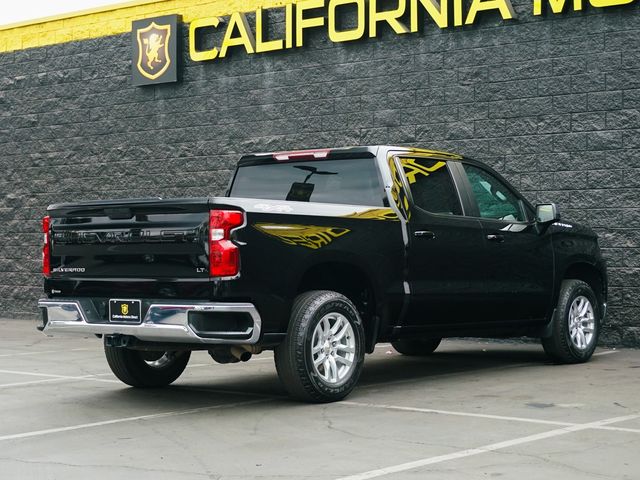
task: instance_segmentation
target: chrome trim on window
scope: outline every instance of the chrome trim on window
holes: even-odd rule
[[[59,335],[72,335],[89,336],[94,334],[109,335],[130,335],[144,341],[194,343],[199,344],[254,344],[258,342],[261,330],[261,317],[253,304],[249,303],[155,303],[151,305],[140,324],[123,324],[113,323],[99,317],[89,299],[40,299],[37,306],[46,311],[46,323],[43,329],[43,333],[50,336]],[[216,332],[220,337],[205,338],[198,335],[190,326],[188,320],[188,312],[223,312],[246,313],[250,315],[254,325],[245,331]]]

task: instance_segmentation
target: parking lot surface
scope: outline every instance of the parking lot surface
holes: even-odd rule
[[[218,365],[204,352],[195,352],[185,373],[172,387],[140,391],[123,385],[109,372],[99,339],[48,338],[37,332],[31,321],[0,320],[0,479],[105,479],[110,478],[161,479],[387,479],[471,479],[504,478],[549,479],[640,479],[640,351],[599,349],[589,364],[562,366],[549,364],[540,345],[468,340],[446,340],[430,358],[402,357],[385,343],[368,356],[358,388],[343,402],[321,405],[300,404],[288,399],[277,378],[271,352],[266,352],[243,364]]]

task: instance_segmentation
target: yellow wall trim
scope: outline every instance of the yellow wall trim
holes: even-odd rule
[[[182,15],[184,23],[190,23],[193,19],[214,16],[227,16],[237,11],[245,12],[255,10],[259,7],[270,8],[282,6],[297,0],[139,0],[125,3],[30,21],[0,27],[0,53],[63,43],[71,41],[84,40],[131,32],[131,22],[143,18],[172,14]]]
[[[60,14],[32,19],[4,25],[0,25],[0,30],[12,29],[32,25],[60,20],[97,13],[120,9],[130,7],[138,6],[151,3],[157,3],[164,0],[133,0],[131,1],[101,6],[88,9],[84,9]]]

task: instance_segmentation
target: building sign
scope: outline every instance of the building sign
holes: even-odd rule
[[[132,25],[132,84],[137,86],[172,82],[176,82],[178,73],[177,60],[178,15],[169,15],[134,21]]]
[[[191,22],[189,32],[189,50],[192,61],[203,61],[226,57],[231,47],[243,47],[247,54],[252,54],[301,47],[305,42],[304,34],[307,29],[324,28],[331,42],[345,42],[358,40],[366,37],[375,38],[384,24],[400,35],[419,31],[427,22],[431,22],[441,29],[474,24],[482,13],[491,11],[499,14],[503,20],[516,19],[516,14],[510,0],[472,0],[468,3],[461,0],[397,0],[397,8],[383,11],[378,0],[303,0],[279,8],[284,11],[285,31],[281,38],[265,39],[266,26],[264,20],[265,10],[259,7],[255,12],[255,20],[252,26],[244,12],[233,12],[227,21],[217,17],[200,18]],[[532,0],[533,15],[542,15],[543,9],[558,14],[570,8],[579,12],[587,3],[598,8],[628,4],[637,0]],[[198,51],[196,39],[199,31],[206,28],[223,29],[224,37],[220,45]],[[346,9],[355,13],[355,25],[348,29],[338,28],[340,18],[345,14]]]
[[[302,0],[274,8],[284,12],[284,33],[278,38],[267,38],[266,10],[260,7],[254,13],[252,23],[246,13],[234,12],[226,20],[219,17],[206,17],[193,20],[189,28],[189,53],[191,60],[198,62],[227,57],[232,47],[239,47],[248,54],[261,53],[305,46],[305,32],[311,29],[323,28],[331,42],[349,42],[367,37],[376,38],[382,28],[389,28],[399,35],[417,32],[430,22],[441,29],[474,24],[484,12],[492,12],[501,16],[504,21],[517,18],[511,0],[396,0],[395,8],[383,10],[379,3],[383,0]],[[178,15],[169,15],[133,22],[132,39],[133,46],[132,77],[134,85],[147,85],[177,81],[177,37]],[[568,10],[581,11],[588,5],[599,8],[630,4],[637,0],[532,0],[531,8],[534,15],[559,14]],[[198,36],[212,30],[224,35],[218,45],[199,48]],[[350,15],[350,28],[340,28],[341,20]]]

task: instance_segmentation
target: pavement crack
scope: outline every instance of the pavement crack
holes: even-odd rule
[[[328,412],[329,407],[325,405],[322,409],[321,416],[323,420],[326,424],[328,430],[340,432],[352,437],[356,438],[365,439],[373,439],[378,437],[376,437],[360,434],[335,426],[333,420],[329,417]]]

